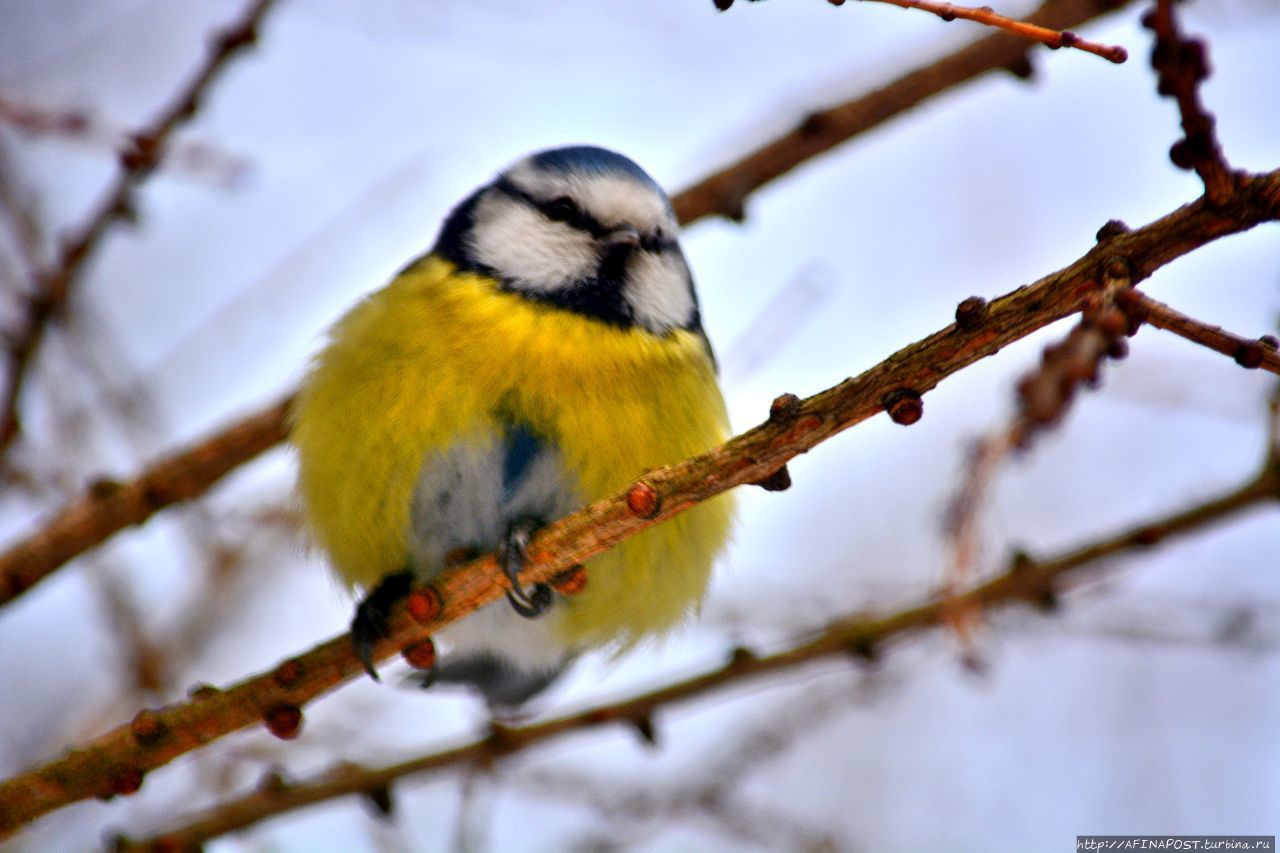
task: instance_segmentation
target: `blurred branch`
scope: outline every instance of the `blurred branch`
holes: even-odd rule
[[[951,543],[952,559],[945,575],[944,591],[949,595],[967,583],[977,561],[978,517],[982,502],[1002,464],[1015,452],[1027,449],[1038,434],[1061,423],[1078,388],[1096,386],[1103,361],[1108,357],[1123,358],[1128,352],[1125,336],[1135,334],[1141,325],[1124,310],[1133,302],[1125,299],[1132,284],[1127,263],[1117,256],[1107,261],[1102,271],[1102,289],[1084,299],[1080,318],[1063,339],[1044,348],[1039,366],[1017,382],[1017,408],[1008,426],[980,440],[971,455],[963,481],[947,512],[947,530]],[[948,622],[968,651],[972,628],[979,616],[975,610],[955,609],[948,614]],[[1112,222],[1098,234],[1104,240],[1119,232],[1119,223]]]
[[[1253,340],[1248,340],[1179,312],[1166,304],[1143,293],[1134,292],[1136,307],[1141,313],[1142,320],[1149,325],[1171,332],[1190,341],[1230,357],[1242,366],[1251,369],[1260,368],[1280,376],[1280,356],[1277,352],[1278,343],[1275,336],[1265,335]]]
[[[1026,45],[1013,37],[997,34],[976,42],[863,97],[809,117],[801,127],[762,147],[755,153],[673,197],[673,204],[683,225],[714,213],[742,219],[742,205],[746,195],[810,158],[909,109],[929,97],[993,69],[1009,68],[1026,77],[1031,71],[1025,57]],[[113,513],[113,507],[105,507],[91,520],[82,514],[93,502],[85,496],[62,510],[46,530],[38,532],[0,556],[0,606],[35,582],[14,583],[12,577],[38,579],[128,525],[139,523],[153,514]],[[1049,26],[1070,27],[1124,5],[1125,0],[1048,0],[1030,19]],[[226,473],[272,445],[228,441],[223,450],[243,454],[225,459],[219,454],[202,454],[190,460],[189,475],[192,482],[202,481],[207,489]],[[61,520],[73,515],[100,532],[80,539],[69,536]],[[43,552],[39,543],[49,539],[64,543],[58,550]],[[233,426],[231,430],[253,429],[247,422]],[[202,463],[213,467],[209,472],[201,470]],[[197,497],[199,492],[188,492],[187,498]],[[206,444],[219,443],[215,435]]]
[[[73,141],[92,148],[116,151],[131,144],[129,132],[117,123],[99,117],[89,110],[43,103],[0,90],[0,121],[28,134],[50,135]],[[249,168],[246,161],[209,143],[196,140],[176,139],[166,144],[163,160],[156,165],[166,171],[172,169],[221,187],[234,186]]]
[[[191,447],[159,460],[131,481],[123,483],[101,479],[89,486],[85,493],[65,506],[35,533],[0,554],[0,605],[16,597],[72,558],[97,545],[124,527],[140,524],[165,507],[200,496],[238,465],[281,442],[287,433],[286,420],[291,397],[278,402]]]
[[[1271,395],[1269,402],[1268,441],[1268,454],[1274,459],[1280,459],[1280,386]]]
[[[156,695],[168,685],[171,667],[167,659],[168,649],[150,640],[144,630],[144,614],[125,582],[121,567],[110,564],[99,554],[87,560],[88,575],[100,599],[119,649],[125,694],[133,707]]]
[[[1019,37],[1039,42],[1052,49],[1073,48],[1096,55],[1116,64],[1124,63],[1128,57],[1127,51],[1121,46],[1105,45],[1082,39],[1069,30],[1057,30],[1010,18],[996,13],[989,7],[974,8],[930,0],[874,0],[907,9],[917,9],[935,14],[943,20],[949,22],[958,18],[972,21],[1008,32]],[[834,5],[843,5],[844,0],[828,0]]]
[[[273,784],[209,810],[182,827],[146,841],[122,841],[117,851],[192,850],[206,841],[275,816],[336,797],[357,794],[389,800],[389,786],[398,779],[461,765],[492,764],[548,739],[613,723],[630,724],[648,741],[654,737],[653,713],[664,706],[683,702],[724,687],[828,657],[876,658],[885,642],[946,623],[956,608],[990,609],[1020,603],[1052,610],[1061,589],[1084,579],[1102,560],[1196,533],[1253,507],[1280,501],[1280,459],[1273,452],[1255,477],[1232,491],[1188,509],[1144,523],[1043,561],[1016,554],[1004,573],[952,597],[941,597],[889,615],[851,618],[833,623],[814,640],[762,658],[740,648],[723,667],[643,695],[530,725],[514,727],[495,726],[487,738],[378,769],[343,763],[310,782]]]
[[[1151,57],[1151,65],[1158,75],[1158,94],[1176,99],[1185,136],[1172,146],[1169,153],[1171,161],[1180,169],[1196,171],[1204,184],[1206,194],[1213,203],[1219,203],[1230,197],[1235,179],[1216,137],[1214,117],[1203,108],[1199,98],[1199,86],[1210,74],[1207,46],[1201,40],[1182,37],[1173,13],[1173,0],[1157,0],[1155,8],[1143,15],[1142,23],[1155,33],[1155,43]]]
[[[48,325],[63,307],[71,286],[110,226],[117,221],[134,219],[136,213],[133,200],[135,188],[152,174],[163,157],[172,130],[195,115],[210,85],[232,56],[256,40],[258,27],[274,0],[252,0],[240,20],[218,33],[212,40],[209,52],[193,79],[180,90],[173,103],[160,113],[152,123],[132,135],[127,146],[120,154],[120,170],[87,221],[76,234],[64,242],[53,267],[39,274],[29,297],[21,326],[13,332],[8,342],[9,360],[4,396],[0,403],[0,454],[5,451],[20,429],[18,403],[26,375]]]
[[[764,694],[710,745],[680,749],[689,772],[655,786],[651,778],[632,778],[559,766],[544,768],[524,766],[502,774],[500,781],[506,791],[521,790],[536,796],[588,808],[597,818],[596,827],[562,843],[562,850],[621,851],[650,848],[655,837],[681,823],[701,826],[724,835],[728,849],[784,850],[799,853],[831,853],[852,848],[849,843],[840,843],[836,827],[824,827],[810,815],[803,819],[789,813],[790,798],[751,795],[748,781],[769,772],[768,765],[854,707],[869,710],[886,679],[883,671],[867,671],[851,685],[845,678],[790,685],[783,700]],[[493,775],[491,767],[479,765]]]
[[[1000,464],[1014,451],[1025,449],[1035,434],[1060,422],[1079,386],[1095,386],[1102,361],[1108,356],[1122,359],[1129,351],[1122,336],[1135,334],[1144,320],[1234,357],[1240,365],[1251,369],[1268,364],[1270,370],[1280,366],[1274,336],[1248,342],[1174,311],[1166,305],[1130,289],[1131,282],[1125,260],[1116,257],[1106,265],[1106,285],[1063,342],[1045,348],[1040,369],[1018,382],[1018,412],[1005,432],[983,439],[971,455],[968,473],[950,509],[948,523],[953,545],[953,558],[947,581],[948,590],[963,582],[974,561],[978,507]],[[1176,98],[1185,136],[1171,148],[1170,157],[1179,168],[1196,170],[1205,185],[1205,199],[1211,204],[1220,204],[1230,197],[1237,176],[1232,175],[1215,134],[1213,116],[1205,111],[1199,99],[1199,84],[1209,76],[1207,48],[1201,41],[1182,38],[1173,15],[1172,0],[1158,0],[1154,9],[1144,15],[1142,23],[1156,34],[1151,64],[1158,74],[1157,93]],[[976,613],[956,611],[948,619],[962,641],[966,642]],[[1099,233],[1100,241],[1128,230],[1125,224],[1113,219]],[[921,0],[883,0],[909,6]]]
[[[625,539],[737,485],[775,482],[788,460],[883,410],[901,424],[917,421],[923,412],[921,396],[948,376],[1082,307],[1100,288],[1107,266],[1122,258],[1136,283],[1148,277],[1155,269],[1208,242],[1280,217],[1280,172],[1243,178],[1227,205],[1212,205],[1202,198],[1142,228],[1126,233],[1110,234],[1075,263],[984,305],[984,310],[907,347],[867,371],[803,401],[786,393],[774,401],[768,421],[699,456],[649,472],[625,490],[588,506],[542,529],[529,544],[529,564],[519,580],[524,584],[549,581]],[[140,713],[134,720],[57,759],[0,785],[0,835],[51,810],[88,797],[131,793],[140,787],[145,773],[230,732],[264,721],[276,736],[294,738],[302,722],[301,706],[362,671],[346,633],[276,667],[223,689],[206,688],[187,701]],[[417,589],[391,614],[389,637],[373,648],[378,661],[403,649],[418,661],[430,634],[504,594],[509,585],[490,554],[442,574],[434,589]],[[979,602],[1006,597],[1025,597],[1030,578],[1043,585],[1042,573],[1024,571],[1002,585],[985,585],[968,594]],[[921,616],[906,617],[912,625],[936,622],[934,604],[923,622]]]
[[[1277,601],[1248,597],[1247,603],[1217,603],[1197,601],[1184,607],[1192,613],[1178,613],[1173,603],[1143,594],[1140,609],[1126,609],[1117,616],[1104,610],[1101,617],[1086,621],[1041,623],[1048,631],[1059,635],[1118,642],[1131,646],[1187,647],[1239,653],[1252,657],[1280,653],[1280,633],[1274,629]]]
[[[953,87],[993,70],[1007,70],[1021,78],[1029,78],[1033,72],[1025,41],[1005,33],[994,33],[908,74],[875,91],[835,107],[810,114],[791,131],[673,197],[673,206],[684,225],[713,214],[739,221],[745,218],[746,196],[795,167]],[[1026,20],[1055,30],[1071,28],[1124,6],[1128,0],[1047,0]]]
[[[721,349],[721,382],[724,387],[732,387],[759,373],[761,368],[783,352],[792,339],[802,334],[805,326],[821,312],[836,290],[833,279],[838,279],[829,268],[814,263],[782,284],[752,316],[729,344]]]
[[[3,217],[3,225],[9,236],[15,256],[23,269],[14,272],[14,282],[4,281],[5,289],[19,295],[40,266],[40,249],[42,242],[42,231],[36,212],[36,205],[20,183],[17,166],[11,159],[9,148],[0,137],[0,213]]]

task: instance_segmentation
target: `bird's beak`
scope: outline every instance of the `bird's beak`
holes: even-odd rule
[[[639,243],[641,239],[639,233],[634,227],[624,226],[613,230],[607,234],[604,241],[607,247],[612,250],[627,250],[634,249]]]

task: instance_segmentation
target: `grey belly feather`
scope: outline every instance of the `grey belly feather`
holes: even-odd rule
[[[580,504],[576,480],[567,472],[557,448],[520,424],[509,424],[472,435],[426,457],[415,488],[411,510],[411,556],[414,572],[427,581],[442,572],[448,555],[461,551],[492,552],[503,542],[513,524],[530,520],[545,524],[573,510]],[[561,601],[553,604],[551,612],[537,619],[522,618],[503,600],[485,607],[441,632],[440,638],[447,646],[434,674],[437,681],[467,683],[481,691],[492,706],[515,706],[549,685],[568,663],[572,653],[556,640],[550,629]]]

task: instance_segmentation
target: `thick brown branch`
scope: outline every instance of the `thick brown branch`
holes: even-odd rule
[[[904,349],[868,371],[803,401],[787,396],[774,407],[767,422],[699,456],[649,472],[627,490],[593,504],[543,529],[529,545],[529,566],[520,578],[526,584],[546,581],[635,534],[731,487],[765,480],[795,456],[904,399],[917,399],[946,377],[1076,310],[1099,288],[1105,266],[1117,257],[1126,260],[1136,283],[1158,267],[1212,240],[1280,217],[1280,170],[1243,180],[1228,204],[1218,207],[1200,199],[1141,229],[1107,238],[1072,265],[991,302],[983,321],[948,327]],[[274,669],[220,690],[204,690],[190,700],[150,712],[47,764],[0,784],[0,834],[78,799],[135,791],[147,772],[218,737],[264,720],[277,735],[292,737],[301,723],[301,706],[362,670],[345,633]],[[444,574],[431,595],[420,595],[439,606],[398,607],[390,620],[391,636],[374,648],[379,661],[414,644],[506,592],[506,582],[490,554]],[[987,584],[974,593],[985,601]]]
[[[292,397],[279,402],[185,450],[160,460],[126,484],[99,479],[80,497],[65,506],[36,533],[0,554],[0,606],[29,588],[73,557],[95,546],[125,527],[141,524],[164,507],[202,495],[232,469],[285,439],[287,413]]]
[[[737,220],[744,219],[746,196],[804,162],[954,86],[994,70],[1007,70],[1024,77],[1031,74],[1026,41],[1005,33],[997,33],[981,39],[864,96],[829,109],[813,113],[790,132],[691,187],[672,200],[680,220],[686,224],[713,214]],[[1048,0],[1026,20],[1030,23],[1058,30],[1070,29],[1123,6],[1124,2],[1101,0]]]
[[[532,725],[496,728],[489,736],[470,744],[376,769],[343,763],[313,782],[268,786],[216,807],[179,828],[143,842],[121,839],[116,851],[191,850],[212,839],[293,810],[341,796],[385,792],[397,779],[466,764],[491,764],[548,739],[617,722],[643,728],[656,710],[735,683],[833,655],[873,656],[890,639],[944,623],[955,601],[934,600],[895,614],[878,617],[854,617],[831,626],[817,639],[788,651],[760,658],[739,650],[724,667],[647,694]],[[1257,505],[1280,500],[1280,467],[1270,460],[1262,472],[1240,488],[1181,512],[1153,520],[1056,557],[1034,562],[1019,554],[1005,573],[958,596],[971,608],[989,608],[1018,603],[1051,606],[1064,585],[1080,581],[1104,559],[1195,533]]]
[[[1266,335],[1252,340],[1243,338],[1179,312],[1166,304],[1145,294],[1135,292],[1136,306],[1142,313],[1143,321],[1151,326],[1169,331],[1190,341],[1230,357],[1242,366],[1251,369],[1258,368],[1280,375],[1280,356],[1277,352],[1276,337]]]
[[[0,404],[0,454],[4,451],[17,435],[20,425],[17,409],[25,378],[48,325],[65,304],[70,287],[112,223],[132,218],[135,214],[132,198],[136,187],[151,175],[162,158],[170,135],[175,127],[194,116],[205,93],[233,55],[256,40],[258,26],[274,0],[253,0],[239,21],[223,30],[212,40],[209,52],[194,78],[181,89],[172,104],[162,111],[153,122],[132,136],[130,147],[120,153],[120,170],[96,207],[79,231],[62,245],[55,266],[38,276],[33,286],[21,327],[14,332],[9,342],[10,358],[4,397]]]
[[[996,35],[981,40],[862,98],[814,115],[798,129],[767,145],[752,155],[673,197],[673,203],[683,225],[712,214],[736,215],[746,195],[808,159],[911,108],[927,98],[993,69],[1016,66],[1024,57],[1025,45],[1010,36]],[[6,576],[9,555],[17,555],[39,540],[60,538],[64,546],[44,560],[24,565],[23,575],[38,579],[125,526],[140,522],[150,515],[112,514],[105,506],[96,519],[78,524],[78,529],[98,529],[102,533],[76,541],[65,537],[65,531],[39,531],[0,557],[0,580]],[[1123,5],[1125,0],[1049,0],[1029,19],[1048,26],[1071,27]],[[267,447],[229,442],[223,446],[229,451],[251,450],[251,454],[226,459],[203,454],[188,471],[192,482],[201,480],[211,487],[219,478]],[[88,505],[84,497],[57,514],[57,520]],[[0,585],[0,604],[19,593]],[[205,476],[199,466],[208,464],[217,476]]]

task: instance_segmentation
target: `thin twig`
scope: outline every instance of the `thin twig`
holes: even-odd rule
[[[89,110],[46,103],[0,90],[0,122],[16,128],[27,134],[59,137],[99,150],[116,151],[131,143],[132,134],[120,124],[101,117]],[[248,169],[248,162],[203,140],[173,139],[166,144],[163,159],[157,166],[167,172],[172,170],[219,187],[231,187],[241,180]]]
[[[1184,38],[1177,27],[1172,0],[1157,0],[1155,8],[1143,15],[1142,23],[1155,33],[1155,44],[1151,57],[1152,68],[1158,72],[1158,94],[1176,99],[1185,136],[1172,146],[1169,153],[1171,161],[1181,169],[1196,171],[1205,186],[1205,193],[1215,204],[1230,196],[1234,177],[1216,136],[1214,116],[1205,110],[1199,99],[1199,85],[1211,74],[1207,46],[1200,39]]]
[[[1039,42],[1053,49],[1072,48],[1093,54],[1118,64],[1127,61],[1128,51],[1123,46],[1105,45],[1083,39],[1070,30],[1053,29],[1007,17],[996,13],[988,7],[969,7],[931,0],[873,0],[908,9],[917,9],[933,13],[946,22],[960,18],[1003,30],[1023,38]],[[835,5],[842,5],[845,0],[829,0]]]
[[[0,219],[10,241],[21,269],[15,271],[14,281],[5,283],[5,289],[16,295],[22,293],[39,269],[43,234],[36,212],[36,204],[19,180],[19,171],[7,148],[0,139]]]
[[[494,763],[548,739],[613,723],[629,724],[651,732],[654,712],[660,707],[694,699],[707,692],[830,656],[871,657],[879,654],[888,641],[944,623],[955,602],[943,598],[880,617],[855,617],[835,622],[816,639],[786,651],[760,658],[740,649],[722,668],[637,697],[604,705],[532,725],[496,728],[486,737],[466,745],[375,769],[347,763],[333,768],[312,781],[274,786],[216,806],[177,829],[145,841],[122,840],[117,850],[132,851],[192,849],[209,840],[293,810],[341,796],[385,792],[395,780],[462,765]],[[1152,520],[1049,559],[1034,561],[1021,554],[1010,560],[1008,571],[959,595],[966,607],[986,609],[1020,603],[1051,609],[1064,587],[1081,581],[1105,559],[1198,532],[1256,506],[1280,500],[1280,465],[1270,458],[1261,472],[1239,488],[1186,510]]]
[[[902,350],[866,372],[803,401],[790,394],[776,400],[768,421],[716,448],[676,464],[652,470],[628,488],[545,527],[530,541],[528,567],[518,580],[525,585],[546,582],[649,527],[733,487],[768,480],[793,457],[884,410],[903,424],[919,418],[922,395],[948,376],[1078,309],[1099,289],[1105,266],[1117,257],[1125,258],[1136,282],[1147,278],[1153,270],[1212,240],[1280,217],[1280,172],[1242,180],[1230,204],[1215,207],[1202,198],[1145,227],[1106,240],[1070,266],[991,302],[983,321],[965,330],[953,324]],[[131,724],[123,725],[43,766],[0,784],[0,835],[61,806],[95,795],[107,797],[137,791],[147,772],[228,733],[263,721],[278,737],[295,737],[303,721],[301,706],[363,671],[345,633],[271,669],[225,688],[199,691],[191,700],[140,713]],[[376,661],[418,647],[439,629],[505,594],[510,585],[490,554],[442,574],[432,590],[418,590],[390,613],[388,637],[373,648]],[[990,593],[986,584],[972,594],[983,600]]]
[[[704,217],[717,214],[740,218],[746,196],[804,161],[890,119],[933,96],[991,70],[1004,68],[1024,70],[1025,45],[1008,35],[997,34],[978,41],[905,76],[883,88],[842,105],[810,116],[801,126],[674,197],[672,202],[684,226]],[[124,527],[145,521],[155,510],[118,512],[115,504],[103,504],[95,510],[91,494],[75,499],[41,529],[0,556],[0,605],[81,552],[96,545]],[[193,499],[231,470],[273,445],[259,441],[222,440],[214,435],[205,444],[219,447],[219,452],[190,453],[184,464],[189,487],[183,493]],[[1106,0],[1047,0],[1031,18],[1050,26],[1074,26],[1125,4]],[[255,414],[250,422],[234,425],[227,431],[248,432],[263,429],[281,439],[284,433]],[[16,585],[10,580],[17,566],[20,577],[30,579]],[[125,485],[147,480],[151,474],[145,471]],[[44,542],[59,542],[58,549],[46,549]],[[75,531],[94,532],[90,536],[77,537]]]
[[[154,121],[132,136],[128,147],[120,153],[120,169],[100,201],[79,231],[62,245],[56,264],[39,275],[29,297],[22,326],[14,332],[8,343],[10,357],[4,395],[0,403],[0,455],[8,448],[20,429],[18,403],[30,364],[49,324],[65,304],[71,286],[111,224],[136,217],[133,198],[136,188],[152,174],[163,157],[172,130],[195,115],[209,87],[233,55],[254,42],[262,19],[275,0],[253,0],[237,22],[219,32],[212,40],[209,52],[194,78],[180,90],[173,103],[161,112]]]
[[[842,104],[810,114],[792,130],[696,184],[672,199],[681,222],[687,224],[709,215],[720,215],[739,221],[745,218],[745,202],[749,195],[800,164],[961,83],[995,70],[1007,70],[1023,79],[1031,76],[1033,69],[1027,57],[1028,46],[1025,41],[1006,33],[994,33],[905,75],[881,88]],[[1047,0],[1026,20],[1051,29],[1072,28],[1124,6],[1126,0]]]
[[[972,669],[979,669],[981,664],[977,651],[975,635],[981,624],[979,611],[972,607],[962,607],[958,592],[971,583],[974,565],[979,561],[979,514],[992,483],[1007,458],[1017,446],[1019,432],[1016,425],[995,432],[976,441],[969,451],[960,485],[950,502],[945,517],[946,534],[950,545],[950,559],[943,572],[942,593],[948,604],[942,618],[959,642],[962,660]]]
[[[172,667],[168,659],[168,648],[151,641],[144,629],[144,612],[124,581],[126,576],[122,568],[109,561],[101,554],[96,554],[86,561],[87,574],[105,611],[118,648],[114,650],[119,657],[125,702],[134,705],[156,696],[169,685]]]
[[[1208,324],[1182,313],[1144,293],[1135,292],[1135,298],[1145,323],[1173,333],[1187,340],[1228,356],[1244,367],[1251,369],[1257,368],[1280,375],[1280,356],[1277,352],[1277,339],[1273,336],[1265,335],[1253,340],[1243,338],[1214,325]]]

